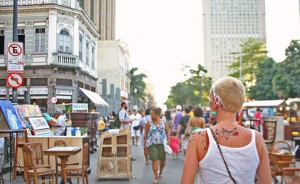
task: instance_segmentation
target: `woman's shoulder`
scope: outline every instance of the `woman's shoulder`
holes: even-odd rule
[[[209,144],[209,140],[207,132],[207,129],[201,129],[193,131],[190,137],[189,142],[189,147],[197,152],[198,161],[201,161],[203,159],[207,152]]]
[[[191,143],[198,145],[196,146],[201,146],[201,143],[204,142],[202,141],[207,139],[207,130],[205,129],[198,129],[194,131],[193,131],[190,136],[189,143],[190,143],[193,144]]]

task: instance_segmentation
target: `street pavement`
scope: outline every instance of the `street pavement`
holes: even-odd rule
[[[89,184],[99,183],[108,184],[152,184],[154,177],[151,164],[147,165],[146,164],[143,153],[143,147],[139,145],[140,146],[132,146],[132,157],[137,160],[132,161],[132,180],[124,179],[120,179],[116,180],[112,179],[108,180],[102,180],[104,179],[99,180],[96,177],[98,158],[100,149],[98,148],[96,152],[90,154],[90,165],[91,171],[89,175]],[[163,175],[159,182],[161,184],[179,184],[181,179],[182,172],[184,161],[183,153],[181,151],[178,160],[173,160],[171,155],[167,155],[167,159],[165,169],[164,167]],[[15,181],[10,181],[10,176],[9,172],[4,174],[5,183],[9,184],[16,183],[25,183],[22,176],[20,174]],[[72,179],[73,184],[77,183],[76,179]]]
[[[96,172],[98,160],[99,151],[99,147],[96,152],[90,154],[90,162],[91,172],[89,175],[89,183],[92,184],[96,183],[111,184],[152,184],[154,177],[152,170],[151,163],[148,165],[146,165],[143,153],[143,147],[139,145],[140,146],[132,146],[132,157],[137,160],[132,161],[132,180],[99,180],[96,177]],[[184,161],[184,157],[182,152],[180,152],[178,160],[173,160],[171,155],[167,155],[167,159],[165,168],[163,173],[163,177],[159,181],[160,184],[179,184],[181,179],[182,172]],[[277,129],[277,133],[276,140],[283,140],[284,130],[282,120],[282,118],[278,118]],[[10,181],[9,173],[4,174],[4,178],[8,184],[13,183],[24,183],[22,176],[17,176],[17,179],[14,181]],[[300,161],[297,160],[296,167],[300,167]],[[77,183],[75,179],[73,179],[73,183]],[[293,145],[291,141],[287,141],[292,145]],[[196,184],[197,178],[195,182]]]

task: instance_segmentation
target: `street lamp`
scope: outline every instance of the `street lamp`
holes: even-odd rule
[[[200,94],[199,92],[200,98],[200,107],[202,104],[202,79],[204,75],[204,73],[202,70],[199,72],[200,82]]]
[[[134,101],[135,101],[134,105],[138,104],[137,103],[136,94],[137,96],[137,88],[134,88]]]

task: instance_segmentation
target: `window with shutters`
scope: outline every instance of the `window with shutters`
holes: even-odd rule
[[[60,31],[59,36],[59,50],[60,52],[71,53],[72,49],[71,51],[71,46],[72,38],[68,31],[64,29]]]
[[[46,51],[46,37],[45,28],[35,28],[34,43],[34,52],[37,53],[45,53]]]

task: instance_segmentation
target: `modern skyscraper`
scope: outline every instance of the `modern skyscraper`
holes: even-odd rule
[[[203,0],[203,23],[204,29],[203,33],[204,47],[204,65],[207,70],[209,75],[215,80],[221,77],[228,75],[230,72],[227,67],[233,62],[238,55],[233,55],[232,52],[241,52],[240,44],[251,38],[260,39],[265,39],[266,35],[265,26],[265,0]]]
[[[115,10],[116,4],[115,0],[80,0],[80,4],[81,6],[96,26],[98,30],[100,33],[100,40],[115,40]]]

